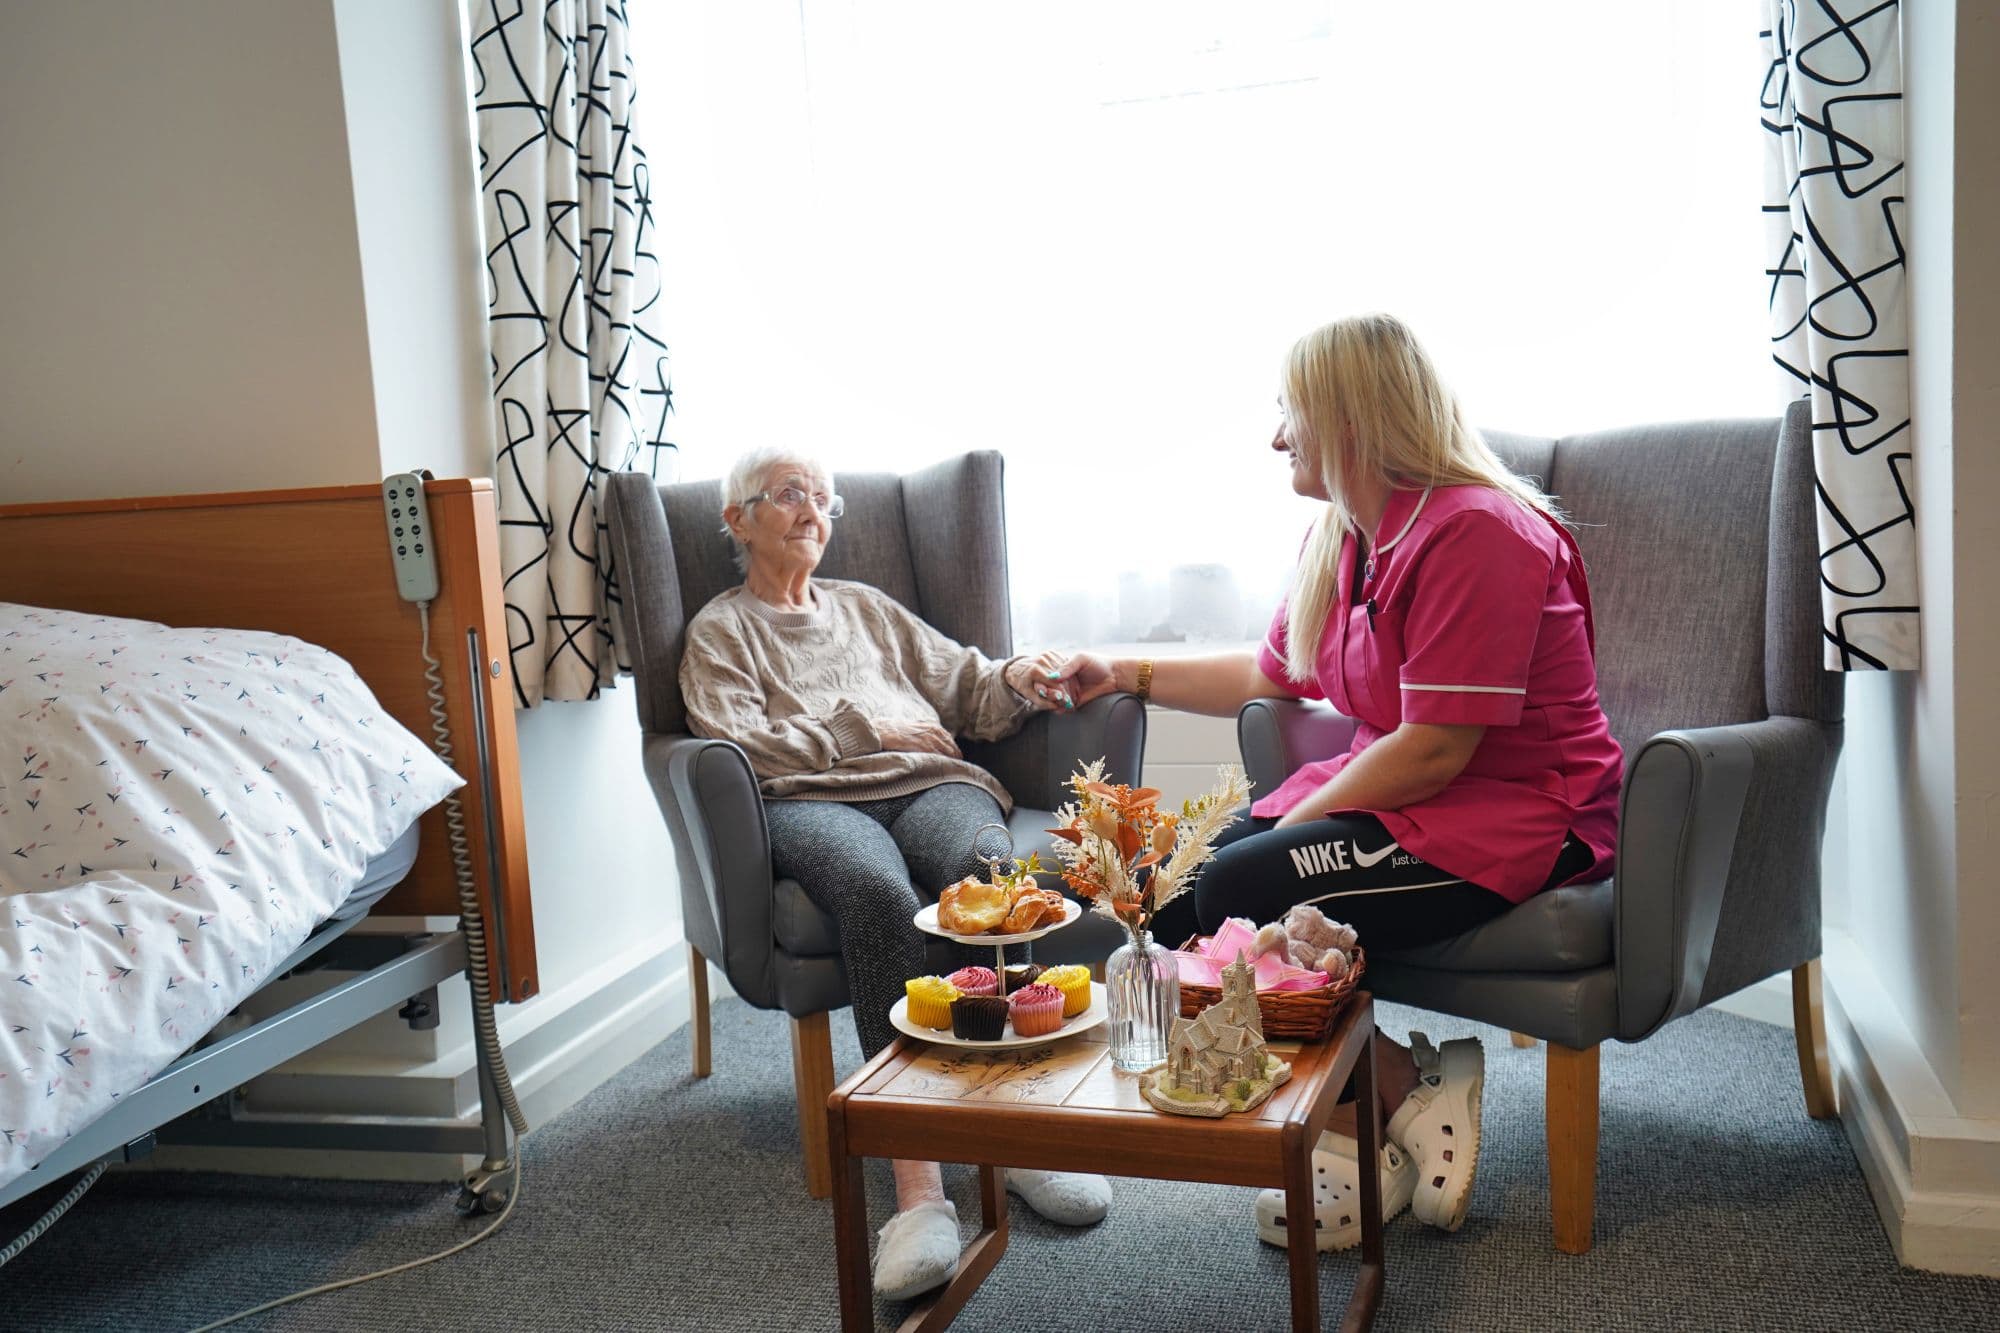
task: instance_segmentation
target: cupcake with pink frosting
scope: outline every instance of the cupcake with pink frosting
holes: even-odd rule
[[[1062,992],[1053,986],[1037,982],[1018,989],[1008,998],[1010,1022],[1017,1037],[1034,1037],[1055,1031],[1063,1022],[1064,997]]]
[[[998,977],[992,969],[980,966],[967,966],[951,974],[946,980],[964,996],[989,996],[997,993]]]

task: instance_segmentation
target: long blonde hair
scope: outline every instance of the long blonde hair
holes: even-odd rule
[[[1367,314],[1330,323],[1300,338],[1291,348],[1285,368],[1285,431],[1293,447],[1316,461],[1330,498],[1299,558],[1288,599],[1286,668],[1296,682],[1312,681],[1327,619],[1335,602],[1340,546],[1354,519],[1348,498],[1363,479],[1378,478],[1399,489],[1474,484],[1499,490],[1529,509],[1561,518],[1553,502],[1537,488],[1511,473],[1467,421],[1463,410],[1408,327],[1391,315]]]

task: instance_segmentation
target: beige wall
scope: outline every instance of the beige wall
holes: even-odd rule
[[[332,9],[326,0],[186,0],[95,0],[89,4],[7,5],[0,19],[0,281],[8,317],[0,325],[0,399],[7,407],[0,447],[0,502],[373,481],[378,462],[368,344]]]

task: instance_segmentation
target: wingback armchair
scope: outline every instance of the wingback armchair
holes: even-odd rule
[[[1516,473],[1539,478],[1573,517],[1592,586],[1601,700],[1626,759],[1615,878],[1541,893],[1482,927],[1425,948],[1369,955],[1369,986],[1379,997],[1486,1022],[1547,1041],[1547,1136],[1555,1247],[1576,1254],[1591,1248],[1598,1139],[1598,1047],[1605,1040],[1640,1041],[1670,1021],[1770,976],[1791,971],[1799,1058],[1809,1114],[1824,1118],[1834,1111],[1820,1002],[1820,852],[1830,781],[1842,738],[1843,679],[1822,668],[1810,420],[1802,402],[1779,420],[1696,422],[1549,439],[1490,433],[1489,440]],[[1302,762],[1346,749],[1354,726],[1323,705],[1257,700],[1239,714],[1239,741],[1257,789],[1268,790]]]
[[[658,486],[641,474],[619,473],[606,479],[605,511],[622,597],[619,614],[636,679],[645,769],[672,835],[689,952],[694,1072],[704,1078],[710,1071],[707,962],[719,964],[735,993],[758,1008],[784,1010],[791,1018],[795,1086],[809,1193],[820,1198],[830,1193],[823,1108],[834,1083],[828,1013],[850,1004],[836,921],[813,903],[794,880],[774,877],[762,804],[748,759],[734,743],[690,735],[678,679],[687,619],[718,593],[741,582],[721,523],[722,485],[717,481]],[[951,638],[999,659],[1012,653],[1000,454],[985,450],[908,474],[839,474],[835,483],[847,506],[825,550],[819,576],[866,582],[888,593]],[[1144,706],[1132,695],[1113,695],[1068,714],[1038,714],[1015,736],[990,744],[961,743],[967,758],[996,776],[1018,803],[1008,822],[1018,855],[1048,848],[1049,811],[1063,800],[1062,785],[1079,761],[1103,756],[1114,781],[1138,782],[1145,729]],[[1036,944],[1038,960],[1074,962],[1102,956],[1115,946],[1116,928],[1092,915]]]

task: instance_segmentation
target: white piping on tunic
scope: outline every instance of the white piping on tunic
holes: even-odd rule
[[[1447,685],[1402,683],[1400,689],[1408,691],[1450,692],[1526,695],[1525,688],[1466,685]]]
[[[1396,535],[1385,542],[1378,543],[1371,554],[1378,555],[1392,547],[1410,532],[1430,495],[1433,488],[1426,486],[1406,522]]]

